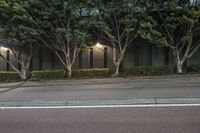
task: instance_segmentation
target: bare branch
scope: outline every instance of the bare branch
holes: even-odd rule
[[[190,54],[188,56],[189,59],[196,51],[200,49],[200,40],[198,43],[197,42],[195,46],[197,47],[192,47]]]

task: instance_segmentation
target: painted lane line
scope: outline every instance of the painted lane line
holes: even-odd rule
[[[136,108],[151,107],[191,107],[200,106],[200,104],[148,104],[146,105],[107,105],[91,106],[41,106],[25,107],[0,107],[1,110],[10,109],[77,109],[92,108]]]

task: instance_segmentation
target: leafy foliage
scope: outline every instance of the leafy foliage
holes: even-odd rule
[[[35,38],[39,35],[37,31],[37,25],[34,20],[33,17],[35,17],[31,15],[29,11],[30,11],[31,5],[29,5],[25,2],[27,1],[15,0],[9,0],[11,1],[7,1],[1,2],[0,11],[0,15],[1,19],[0,21],[1,27],[0,31],[1,38],[7,38],[8,40],[12,40],[12,41],[15,46],[19,46],[27,44],[36,42],[36,40]]]
[[[200,10],[199,6],[194,6],[190,1],[170,0],[172,1],[158,0],[148,0],[147,10],[156,22],[156,30],[160,33],[158,34],[153,34],[155,38],[159,37],[162,41],[154,41],[154,43],[159,43],[170,48],[172,51],[176,60],[177,64],[177,72],[181,73],[183,63],[192,56],[196,52],[197,52],[200,47],[200,42],[199,38],[200,34]]]
[[[0,82],[5,82],[16,81],[20,81],[20,78],[18,74],[13,72],[0,72]]]
[[[61,1],[59,0],[52,0],[52,2],[48,2],[47,0],[42,1],[38,0],[34,0],[36,1],[32,1],[32,5],[33,5],[37,6],[33,9],[33,13],[38,14],[35,19],[37,23],[40,35],[39,39],[41,43],[45,44],[48,47],[54,51],[54,52],[59,58],[62,63],[68,71],[68,75],[70,78],[71,74],[71,69],[79,52],[81,48],[86,47],[87,42],[89,42],[90,38],[89,31],[88,33],[89,28],[88,23],[88,16],[84,16],[85,8],[86,4],[85,1],[80,2],[76,1],[66,0]]]
[[[52,70],[54,71],[50,70],[46,70],[44,71],[33,71],[32,74],[32,78],[30,79],[35,80],[55,80],[64,79],[64,71],[62,70]]]
[[[101,0],[97,0],[93,2],[93,11],[95,11],[96,12],[92,12],[93,20],[89,23],[92,25],[97,28],[98,34],[97,32],[99,39],[100,37],[102,42],[108,42],[113,48],[113,62],[116,68],[115,76],[116,75],[118,75],[119,71],[119,67],[123,59],[128,47],[134,45],[137,39],[148,39],[148,40],[155,36],[151,35],[154,34],[162,36],[153,28],[154,26],[153,20],[152,18],[147,16],[147,13],[143,5],[145,1],[119,0],[113,0],[109,1]],[[157,40],[158,36],[156,39],[153,40]]]
[[[9,63],[12,68],[20,75],[22,79],[26,80],[27,79],[29,74],[28,70],[30,63],[31,59],[36,51],[39,45],[38,44],[37,38],[39,35],[37,28],[37,23],[35,23],[34,17],[35,17],[32,13],[30,9],[32,8],[30,4],[28,4],[28,1],[22,0],[11,0],[7,1],[2,0],[0,3],[0,45],[2,45],[10,49],[12,53],[14,56],[16,62],[20,64],[21,68],[21,69],[17,68],[11,61],[7,59],[0,53],[0,57],[6,62]],[[23,58],[23,54],[27,56],[27,58]]]
[[[172,66],[134,66],[136,67],[132,67],[124,68],[124,72],[123,72],[125,75],[132,76],[130,75],[134,76],[132,75],[137,76],[146,76],[161,75],[165,75],[174,74],[174,67]]]

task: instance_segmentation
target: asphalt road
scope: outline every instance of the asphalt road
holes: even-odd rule
[[[167,76],[144,78],[145,77],[139,78],[126,78],[104,79],[78,80],[56,81],[31,82],[22,83],[14,84],[13,83],[9,84],[0,84],[0,102],[26,101],[32,101],[36,100],[45,101],[51,100],[51,101],[74,100],[124,100],[136,98],[196,98],[200,98],[200,75],[191,75],[187,76]]]
[[[0,110],[0,133],[200,133],[200,107],[149,107],[143,107],[141,108],[96,108],[74,109],[16,109],[11,109]]]

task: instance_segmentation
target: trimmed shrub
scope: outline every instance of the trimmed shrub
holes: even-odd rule
[[[81,79],[88,78],[103,78],[110,77],[112,73],[112,71],[110,69],[106,68],[104,69],[82,69],[74,70],[72,74],[72,77]]]
[[[143,76],[160,75],[173,74],[174,72],[174,67],[172,66],[135,66],[137,67],[132,67],[124,68],[124,71],[120,74],[124,75],[129,76]],[[104,78],[111,77],[111,75],[115,72],[111,69],[106,68],[102,69],[81,69],[73,70],[72,75],[72,79],[80,79],[97,78]],[[32,74],[32,79],[39,80],[44,80],[61,79],[67,79],[65,78],[64,77],[64,71],[62,70],[50,70],[46,71],[33,71]]]
[[[200,73],[200,65],[199,64],[195,64],[193,65],[189,65],[191,66],[187,67],[187,72],[196,73]]]
[[[33,71],[32,74],[32,79],[39,80],[47,80],[60,79],[64,79],[64,71],[62,70],[46,70],[42,71]]]
[[[0,82],[4,82],[15,81],[19,81],[21,79],[19,75],[17,73],[13,72],[0,72]]]
[[[72,78],[77,79],[94,78],[99,78],[110,77],[111,73],[113,73],[109,70],[111,69],[77,69],[72,72]],[[35,80],[48,80],[59,79],[57,80],[62,79],[67,79],[64,76],[64,71],[62,70],[45,70],[43,71],[33,71],[32,74],[32,79]]]
[[[124,68],[123,74],[128,75],[144,76],[159,75],[173,74],[174,72],[174,67],[172,66],[134,66],[136,67],[132,67]]]

